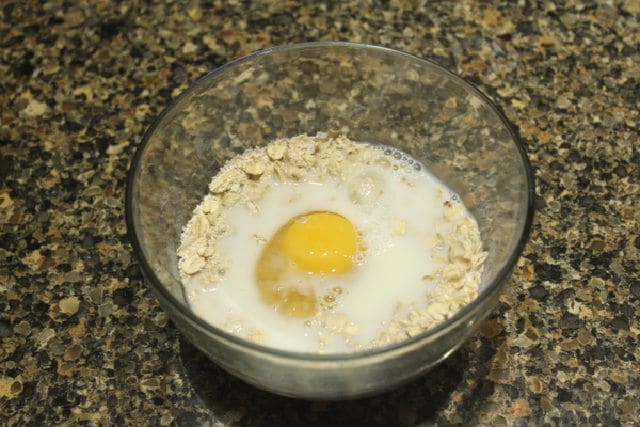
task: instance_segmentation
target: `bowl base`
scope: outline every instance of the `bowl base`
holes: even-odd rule
[[[352,425],[383,426],[398,425],[414,425],[435,420],[438,414],[445,410],[451,399],[451,393],[460,387],[464,377],[465,368],[469,365],[468,351],[464,349],[456,351],[446,360],[420,377],[391,391],[371,397],[339,401],[313,401],[286,397],[261,390],[233,376],[209,360],[204,354],[185,339],[180,337],[180,357],[182,366],[199,404],[205,413],[192,414],[193,421],[181,425],[199,425],[206,419],[209,423],[221,422],[225,425]]]

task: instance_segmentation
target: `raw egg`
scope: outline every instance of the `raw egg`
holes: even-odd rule
[[[317,211],[296,216],[280,227],[261,252],[256,268],[256,279],[261,298],[268,304],[272,304],[276,311],[290,316],[305,317],[311,316],[317,312],[316,290],[312,281],[305,280],[304,275],[323,274],[339,274],[349,271],[352,267],[358,244],[356,229],[348,219],[337,213],[328,211]]]

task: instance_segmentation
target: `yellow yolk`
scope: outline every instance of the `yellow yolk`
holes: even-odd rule
[[[345,218],[335,213],[321,211],[323,212],[314,212],[297,217],[289,224],[284,233],[282,245],[283,253],[297,265],[300,270],[310,273],[340,273],[348,271],[352,265],[352,261],[357,249],[357,234],[353,225]]]
[[[256,277],[261,297],[266,303],[273,305],[276,311],[286,315],[298,317],[309,317],[316,313],[318,303],[314,288],[305,282],[305,277],[301,274],[338,274],[346,272],[351,269],[354,257],[358,248],[357,233],[353,225],[345,218],[333,212],[318,211],[301,215],[292,219],[279,229],[263,250],[256,266]]]

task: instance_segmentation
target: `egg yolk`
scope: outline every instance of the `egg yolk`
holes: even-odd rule
[[[293,218],[280,228],[264,248],[256,266],[256,277],[261,298],[264,302],[273,306],[275,310],[283,314],[295,317],[310,317],[316,313],[318,303],[315,290],[305,277],[309,274],[340,274],[350,270],[358,247],[357,233],[350,221],[336,213],[323,211],[304,214]]]
[[[331,212],[314,212],[296,217],[285,230],[282,243],[283,253],[296,264],[300,270],[310,273],[342,273],[351,269],[354,255],[357,249],[357,233],[352,223],[341,215]]]

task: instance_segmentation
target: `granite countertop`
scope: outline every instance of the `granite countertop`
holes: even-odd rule
[[[235,1],[212,5],[207,2],[6,1],[0,7],[0,119],[0,425],[345,425],[398,426],[463,424],[636,425],[640,422],[640,217],[639,200],[640,4],[637,0],[598,2],[561,1],[555,2],[506,1],[413,3],[408,1],[320,2],[274,2],[268,6]],[[337,403],[296,401],[256,390],[207,364],[179,335],[143,282],[126,235],[123,213],[123,192],[128,166],[145,130],[170,99],[203,73],[228,61],[268,46],[315,40],[342,40],[394,47],[433,60],[475,83],[503,109],[523,137],[536,175],[536,215],[530,240],[497,309],[463,348],[425,376],[397,390],[373,398]]]

